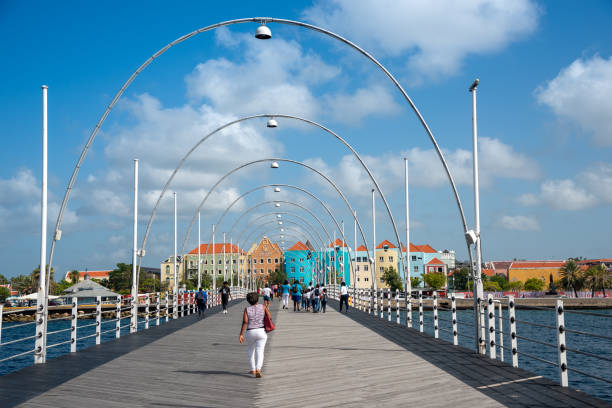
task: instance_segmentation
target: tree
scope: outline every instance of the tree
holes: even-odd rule
[[[560,270],[562,285],[567,289],[573,289],[576,298],[578,297],[577,292],[584,287],[584,277],[578,265],[575,260],[570,258],[567,261]]]
[[[602,263],[598,265],[594,265],[588,268],[584,275],[585,284],[591,288],[592,293],[591,297],[594,297],[596,289],[602,289],[605,293],[605,287],[610,279],[609,274],[606,268]]]
[[[11,287],[15,290],[20,294],[27,294],[31,293],[30,290],[32,286],[32,281],[30,275],[18,275],[10,279]]]
[[[78,283],[80,276],[79,271],[77,270],[72,270],[69,274],[70,279],[73,284],[74,284]]]
[[[438,272],[436,273],[429,273],[425,274],[423,278],[426,285],[434,290],[438,290],[444,287],[446,281],[446,277],[444,273]]]
[[[517,291],[519,294],[523,284],[522,282],[517,280],[517,281],[508,282],[507,287],[510,291]]]
[[[508,283],[507,279],[503,276],[499,275],[494,275],[490,277],[489,278],[489,282],[493,282],[497,284],[499,286],[500,290],[506,290],[508,287]]]
[[[9,282],[9,280],[2,274],[0,274],[0,284],[8,284]]]
[[[0,287],[0,302],[4,302],[6,299],[6,298],[10,297],[11,293],[9,289],[5,287]]]
[[[412,288],[419,287],[421,283],[421,278],[417,276],[418,277],[412,277],[410,278],[411,282],[411,286]]]
[[[530,278],[525,281],[524,288],[527,291],[541,291],[544,287],[545,283],[543,280],[536,278]]]
[[[73,285],[73,283],[65,280],[66,279],[62,279],[61,281],[56,284],[54,292],[49,292],[55,295],[61,295],[64,290]]]
[[[456,269],[453,273],[454,290],[455,289],[464,289],[462,290],[468,289],[468,283],[470,276],[469,269],[464,267],[460,269]]]
[[[268,278],[268,282],[271,284],[282,284],[286,280],[286,276],[285,273],[277,269],[272,273],[270,274]]]
[[[498,282],[496,281],[492,281],[492,280],[483,283],[483,289],[486,291],[493,291],[498,292],[502,290],[502,289]]]
[[[118,263],[117,268],[109,272],[109,276],[108,281],[111,289],[115,292],[122,294],[129,294],[131,291],[131,286],[132,264]]]
[[[392,267],[385,268],[382,275],[382,279],[392,291],[397,291],[403,289],[403,283],[394,267],[390,266]]]

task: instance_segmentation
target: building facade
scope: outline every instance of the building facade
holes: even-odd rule
[[[269,238],[263,237],[259,243],[254,244],[248,252],[248,259],[247,272],[250,277],[252,272],[255,279],[263,283],[268,283],[269,276],[274,272],[283,270],[283,255],[282,251],[277,243],[272,243]]]
[[[318,270],[318,254],[312,247],[309,242],[305,244],[299,241],[283,253],[284,268],[287,278],[291,282],[297,280],[302,283],[316,282],[316,278]]]

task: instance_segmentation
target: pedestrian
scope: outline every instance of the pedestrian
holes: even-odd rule
[[[266,306],[258,304],[259,296],[255,291],[247,294],[246,299],[250,306],[246,307],[243,314],[243,320],[239,338],[241,344],[247,343],[249,360],[251,369],[250,374],[253,374],[257,379],[262,377],[261,371],[264,360],[264,352],[267,339],[267,334],[264,327],[264,319],[265,315],[272,322],[270,313]]]
[[[323,291],[321,297],[321,309],[324,314],[326,311],[326,307],[328,300],[327,289],[323,287]]]
[[[304,310],[308,310],[308,296],[309,292],[307,287],[304,291],[304,292],[302,295],[302,302],[301,302],[303,311]]]
[[[340,293],[340,312],[342,312],[342,308],[343,302],[345,305],[345,313],[348,313],[348,289],[344,281],[341,282]]]
[[[288,281],[286,279],[281,287],[281,293],[283,305],[283,309],[288,309],[290,293],[291,291],[291,286],[290,286]]]
[[[292,293],[293,300],[294,312],[296,311],[300,312],[300,304],[302,288],[298,281],[296,279],[291,289]]]
[[[268,308],[270,304],[272,290],[270,289],[268,284],[267,283],[265,287],[263,290],[263,297],[265,306]]]
[[[227,309],[228,301],[232,299],[231,292],[230,288],[227,281],[225,281],[224,280],[222,288],[218,291],[221,295],[221,300],[223,312],[225,314],[227,314]]]
[[[198,313],[199,317],[201,318],[205,317],[205,312],[207,300],[208,295],[207,295],[206,291],[203,291],[201,286],[195,296],[197,305]]]
[[[320,286],[317,284],[315,288],[313,289],[311,298],[313,309],[313,313],[315,313],[319,312],[320,296],[321,291],[320,290]]]

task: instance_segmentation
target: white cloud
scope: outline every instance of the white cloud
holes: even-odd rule
[[[612,204],[612,164],[606,163],[599,163],[590,167],[577,175],[575,179],[547,180],[541,184],[539,194],[524,194],[517,199],[519,203],[525,205],[536,205],[540,204],[557,209],[573,211]]]
[[[319,1],[303,13],[305,18],[323,27],[337,32],[367,49],[395,56],[408,55],[408,65],[416,75],[428,77],[455,74],[468,54],[483,54],[498,51],[533,32],[537,25],[539,10],[532,0],[499,1],[493,0],[434,1],[422,0],[405,1],[389,0],[370,1],[366,0],[334,0],[330,2]]]
[[[499,224],[501,227],[509,230],[526,231],[533,231],[541,229],[539,223],[534,217],[518,215],[514,216],[505,215],[500,218]]]
[[[408,157],[410,185],[435,188],[448,184],[447,176],[434,149],[422,149],[417,147],[401,153],[391,152],[378,156],[362,155],[362,159],[371,170],[384,192],[404,188],[404,165],[402,157]],[[482,137],[479,144],[480,172],[480,183],[482,187],[487,187],[497,179],[509,179],[532,180],[540,177],[539,166],[526,155],[515,151],[512,147],[498,140]],[[358,161],[351,155],[344,155],[334,168],[319,158],[307,160],[310,165],[332,175],[348,193],[366,197],[369,193],[371,184],[367,175]],[[445,157],[457,185],[471,185],[473,181],[472,152],[462,149],[451,151],[444,151]],[[363,181],[357,184],[356,180]]]
[[[386,88],[379,86],[373,86],[369,88],[363,88],[357,89],[353,94],[344,94],[342,93],[325,96],[325,100],[329,113],[336,121],[353,125],[359,125],[362,118],[373,115],[392,115],[399,112],[400,108],[393,99],[390,93]]]
[[[604,59],[597,55],[589,59],[577,59],[564,69],[553,79],[537,89],[535,93],[538,102],[551,108],[556,115],[575,123],[585,131],[591,133],[596,144],[603,146],[612,146],[612,101],[609,97],[612,93],[612,57]]]

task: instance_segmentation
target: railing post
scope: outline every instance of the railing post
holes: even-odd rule
[[[77,332],[78,310],[77,297],[72,297],[72,304],[71,327],[71,338],[70,349],[71,353],[76,352],[77,350]]]
[[[160,324],[161,310],[161,294],[162,293],[158,292],[156,294],[156,326],[159,326]]]
[[[165,293],[165,322],[167,323],[169,320],[169,293],[167,290]]]
[[[400,325],[401,324],[400,319],[400,313],[399,294],[399,290],[396,290],[395,298],[396,314],[396,324]]]
[[[390,289],[386,289],[387,307],[388,316],[388,320],[390,323],[392,319],[391,316],[391,293]]]
[[[493,303],[493,295],[489,293],[487,296],[486,312],[488,317],[488,326],[489,356],[492,360],[496,358],[496,350],[495,335],[496,337],[495,328],[495,309]]]
[[[150,313],[150,295],[148,292],[145,296],[145,329],[149,329]]]
[[[382,320],[384,317],[384,290],[382,289],[381,288],[379,293],[380,293],[379,297],[380,301],[380,316],[379,316]]]
[[[121,302],[121,296],[120,294],[117,298],[116,303],[116,338],[120,338],[121,322],[121,313],[122,309]]]
[[[130,333],[134,333],[137,332],[138,328],[137,320],[138,318],[138,305],[137,301],[138,301],[137,297],[131,296],[130,301]]]
[[[500,361],[504,361],[503,337],[503,311],[501,302],[497,303],[498,309],[498,323],[499,329],[498,327],[499,333],[498,340],[500,359]]]
[[[178,290],[173,290],[173,312],[172,316],[173,320],[176,320],[178,317]]]
[[[423,313],[423,299],[422,290],[419,290],[419,330],[422,334],[424,330]]]
[[[560,299],[556,299],[556,312],[557,338],[557,343],[558,361],[560,373],[561,385],[563,387],[567,387],[568,385],[567,358],[566,351],[565,330],[564,323],[564,312],[563,301]]]
[[[0,304],[0,343],[1,345],[2,333],[2,327],[3,313],[3,309],[4,305],[2,304]]]
[[[438,316],[437,295],[437,291],[433,291],[433,302],[432,300],[433,308],[433,313],[434,333],[434,338],[438,338],[439,337],[438,328]]]
[[[411,302],[412,296],[411,291],[407,291],[405,296],[406,306],[406,324],[408,328],[412,328],[412,306]]]
[[[512,364],[513,367],[518,367],[518,347],[516,326],[515,313],[515,303],[514,296],[510,295],[508,298],[508,316],[510,327],[511,350]]]
[[[484,302],[482,298],[478,298],[478,302],[479,324],[480,328],[479,339],[481,354],[486,354],[486,339],[485,316],[485,309],[483,304]]]
[[[458,331],[457,318],[456,299],[454,293],[451,297],[451,305],[452,321],[453,339],[453,343],[454,345],[458,345]]]
[[[99,345],[101,341],[101,296],[97,296],[96,299],[96,338],[95,336],[96,341],[96,345]]]

